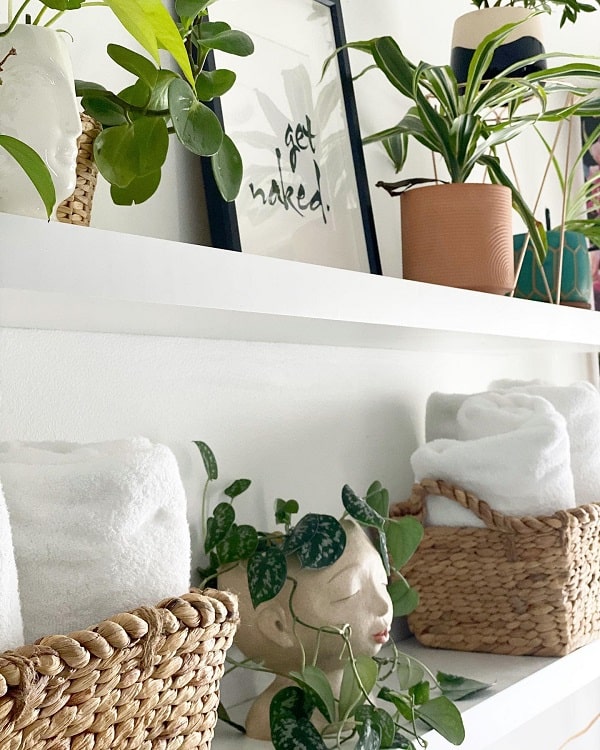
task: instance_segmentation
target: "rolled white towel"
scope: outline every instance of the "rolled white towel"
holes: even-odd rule
[[[17,569],[15,559],[9,516],[4,495],[0,485],[0,600],[2,604],[0,608],[0,651],[12,649],[24,644],[23,625],[19,595]]]
[[[458,410],[470,394],[434,392],[427,398],[425,420],[425,441],[429,442],[439,439],[458,439],[458,431],[457,418]]]
[[[168,448],[143,438],[83,445],[67,443],[0,443],[0,470],[12,523],[15,554],[19,575],[25,638],[28,642],[46,634],[67,632],[88,627],[116,613],[143,605],[151,605],[167,596],[179,595],[188,588],[190,579],[190,539],[186,516],[186,499],[175,458]]]
[[[425,444],[412,454],[411,463],[417,481],[426,478],[441,479],[474,493],[495,509],[507,515],[550,515],[556,511],[574,507],[575,497],[570,462],[569,440],[564,419],[544,398],[522,394],[486,393],[466,398],[457,415],[458,430],[462,440],[441,439]],[[428,499],[428,522],[432,525],[465,526],[484,526],[483,522],[449,499],[432,497]]]
[[[502,389],[510,393],[522,393],[542,397],[548,400],[565,419],[570,440],[571,464],[574,480],[576,503],[579,505],[600,502],[600,393],[591,383],[583,381],[574,383],[568,386],[557,386],[539,381],[518,381],[503,380],[492,382],[490,389]]]

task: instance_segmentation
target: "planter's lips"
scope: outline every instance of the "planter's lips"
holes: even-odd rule
[[[373,635],[373,639],[375,642],[383,645],[389,640],[390,634],[389,629],[385,629]]]

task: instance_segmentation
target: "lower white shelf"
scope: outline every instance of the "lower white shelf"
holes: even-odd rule
[[[470,698],[456,703],[462,714],[467,736],[460,750],[485,750],[489,747],[498,747],[497,743],[523,726],[567,699],[581,689],[589,687],[588,699],[591,712],[600,712],[600,641],[596,641],[562,658],[509,656],[431,649],[423,647],[412,638],[397,644],[400,650],[422,661],[434,672],[439,670],[492,683],[492,687]],[[213,750],[256,750],[267,747],[266,743],[246,738],[227,725],[219,723],[213,743]],[[434,732],[424,734],[428,750],[446,750],[455,747]],[[548,746],[542,739],[539,745],[527,745],[528,750],[558,750],[561,742],[557,739],[556,746]],[[526,745],[515,746],[509,750],[525,750]]]

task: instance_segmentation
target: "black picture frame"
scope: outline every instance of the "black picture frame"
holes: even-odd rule
[[[297,187],[287,183],[282,171],[282,163],[286,156],[295,156],[290,151],[286,155],[287,134],[279,143],[280,158],[273,158],[273,169],[278,168],[278,188],[274,189],[275,177],[271,176],[271,182],[252,182],[253,161],[247,154],[256,145],[245,147],[244,137],[230,127],[230,112],[236,105],[236,96],[244,95],[242,78],[245,65],[250,58],[239,59],[217,52],[217,66],[233,69],[238,75],[238,81],[222,100],[213,101],[213,108],[241,153],[245,169],[242,187],[236,201],[227,202],[222,199],[215,184],[209,160],[201,160],[212,245],[229,250],[248,252],[363,271],[378,274],[382,273],[357,111],[347,50],[341,50],[328,68],[338,79],[339,99],[336,103],[338,120],[343,116],[343,130],[334,134],[340,151],[347,150],[348,158],[343,160],[345,176],[335,169],[336,195],[341,194],[341,200],[351,205],[347,215],[344,206],[336,208],[335,200],[330,202],[317,176],[317,188],[309,205],[310,186],[304,193],[304,183]],[[321,34],[324,26],[323,11],[327,11],[330,20],[331,44],[330,54],[346,43],[341,4],[341,0],[252,0],[252,12],[263,32],[258,36],[251,22],[246,26],[235,17],[236,5],[234,0],[220,0],[215,20],[223,20],[248,33],[255,41],[255,55],[260,55],[264,31],[264,19],[269,17],[269,11],[283,9],[307,12],[306,24],[317,18]],[[271,213],[261,218],[261,225],[273,223],[273,232],[268,232],[268,226],[261,226],[262,236],[280,237],[282,220],[298,221],[299,210],[288,212],[286,190],[298,198],[302,190],[304,218],[308,215],[307,205],[314,206],[314,214],[320,210],[324,226],[319,228],[311,215],[311,229],[304,243],[295,241],[278,248],[258,247],[258,235],[254,239],[252,225],[248,220],[249,189],[254,200],[252,212],[257,213],[256,205],[262,204]],[[269,75],[275,86],[282,86],[281,79],[290,73],[277,65],[265,52],[265,76],[256,76],[264,90],[256,92],[256,108],[262,108],[269,99]],[[304,148],[308,139],[314,156],[319,134],[309,115],[299,111],[288,114],[288,122],[305,131]],[[316,174],[327,179],[327,159],[318,163],[315,155],[313,162]],[[265,141],[272,146],[277,133],[265,133]],[[323,258],[315,258],[314,247],[325,247]],[[343,257],[345,247],[353,242],[352,257]],[[298,30],[297,26],[290,29],[290,43],[294,42]],[[304,158],[307,165],[307,155],[297,150],[295,159]],[[248,142],[258,137],[254,131],[248,135]],[[318,63],[321,67],[328,55],[323,55]],[[328,227],[328,217],[333,205],[333,215]],[[289,169],[293,159],[287,165],[289,176],[296,176]],[[252,248],[249,239],[257,240]],[[227,18],[229,4],[232,17]],[[318,191],[321,202],[315,198]],[[282,205],[287,215],[281,212]]]

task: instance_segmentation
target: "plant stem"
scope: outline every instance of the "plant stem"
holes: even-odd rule
[[[28,5],[31,0],[25,0],[12,18],[11,19],[11,14],[12,8],[9,8],[9,17],[10,21],[6,29],[0,32],[0,36],[5,36],[9,34],[13,29],[16,25],[20,17]]]

